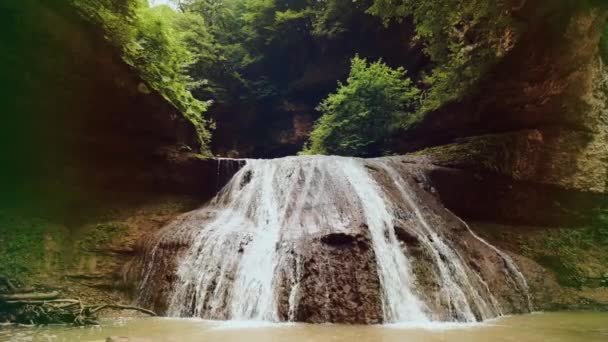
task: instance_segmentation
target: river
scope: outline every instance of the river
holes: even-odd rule
[[[536,341],[567,342],[583,341],[588,342],[608,341],[608,313],[569,312],[567,313],[539,313],[504,317],[480,323],[429,323],[414,325],[382,325],[360,326],[327,324],[317,325],[288,323],[284,324],[208,321],[192,319],[142,318],[117,318],[103,321],[102,326],[81,328],[71,327],[24,327],[6,326],[0,327],[0,341],[46,341],[52,342],[91,341],[103,342],[110,336],[128,336],[132,342],[192,342],[196,341],[217,342],[245,341],[250,342],[281,342],[344,341],[364,342],[368,341],[381,342],[406,341],[495,342],[507,341],[528,342]]]

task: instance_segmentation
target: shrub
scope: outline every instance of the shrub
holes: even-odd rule
[[[408,110],[418,98],[420,92],[406,76],[406,70],[402,68],[392,69],[381,61],[370,63],[357,56],[351,60],[350,74],[345,84],[339,83],[337,92],[328,96],[317,108],[323,114],[315,125],[308,144],[302,154],[331,154],[361,156],[373,155],[380,153],[384,140],[408,117]]]

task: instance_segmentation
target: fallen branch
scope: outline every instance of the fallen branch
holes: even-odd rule
[[[102,310],[110,309],[121,310],[130,310],[137,311],[152,316],[157,316],[154,312],[140,307],[117,304],[107,304],[85,305],[79,298],[75,299],[62,299],[57,291],[46,293],[18,293],[4,294],[0,295],[0,322],[6,321],[14,323],[38,325],[55,324],[72,324],[78,326],[98,324],[97,319],[97,313]],[[0,282],[3,282],[10,291],[18,291],[6,277],[0,277]]]
[[[103,304],[91,310],[91,313],[94,314],[102,310],[106,309],[127,310],[138,311],[147,314],[151,316],[157,316],[157,314],[153,311],[138,307],[134,306],[130,306],[115,304]]]
[[[7,301],[6,304],[13,305],[33,305],[54,304],[59,304],[63,303],[78,304],[80,303],[80,301],[73,299],[55,299],[53,300],[19,300]]]
[[[58,299],[61,295],[56,291],[46,293],[31,293],[23,294],[25,293],[12,294],[0,295],[0,301],[9,302],[7,301],[36,300],[51,300]]]

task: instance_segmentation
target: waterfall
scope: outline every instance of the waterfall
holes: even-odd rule
[[[453,242],[456,230],[467,230],[434,199],[419,198],[420,189],[404,176],[403,166],[389,158],[370,160],[352,158],[311,156],[264,160],[249,160],[209,204],[176,220],[146,242],[145,254],[135,263],[141,271],[140,301],[151,303],[158,299],[157,289],[169,279],[170,285],[165,294],[166,312],[172,316],[191,316],[213,319],[284,321],[380,322],[475,321],[502,315],[501,305],[483,276],[496,278],[499,274],[520,285],[517,297],[527,296],[527,286],[514,263],[508,258],[509,272],[495,272],[486,260],[499,257],[506,261],[506,255],[468,230],[464,239],[466,248]],[[479,263],[473,260],[485,255]]]

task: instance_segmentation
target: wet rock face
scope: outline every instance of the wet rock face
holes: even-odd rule
[[[601,194],[569,190],[554,186],[522,181],[516,181],[509,177],[492,174],[485,172],[473,172],[469,170],[450,167],[432,167],[428,173],[428,181],[434,185],[437,195],[443,204],[458,215],[472,221],[495,222],[519,225],[535,225],[561,227],[571,225],[590,225],[594,217],[593,212],[602,206],[606,206],[608,202],[608,196]]]
[[[396,237],[400,242],[412,247],[416,247],[420,245],[420,243],[416,235],[404,228],[399,226],[395,226],[394,228]]]
[[[436,197],[428,177],[430,165],[422,159],[392,158],[365,160],[335,157],[295,157],[278,160],[248,162],[209,205],[180,217],[157,234],[142,241],[141,249],[126,271],[137,288],[140,303],[170,315],[202,317],[208,319],[262,319],[274,321],[325,322],[360,324],[405,321],[475,321],[494,317],[502,313],[526,312],[530,309],[525,281],[510,258],[473,234],[464,222],[443,207]]]
[[[88,160],[93,154],[100,165],[105,160],[115,162],[131,158],[131,162],[139,161],[161,148],[168,146],[180,146],[196,152],[202,148],[194,126],[173,105],[157,92],[150,89],[136,72],[121,57],[121,52],[108,42],[101,31],[89,22],[68,2],[45,2],[35,3],[15,2],[2,5],[7,18],[22,18],[11,22],[15,27],[14,32],[19,35],[7,42],[9,54],[1,59],[7,71],[14,99],[15,116],[24,117],[23,121],[14,121],[22,125],[10,128],[18,130],[19,134],[29,138],[38,151],[37,159],[46,153],[55,158],[62,157]],[[50,43],[40,44],[34,49],[28,49],[22,43],[33,37]],[[62,156],[59,149],[64,149],[66,155]],[[32,77],[23,77],[29,71]],[[36,65],[35,69],[26,66]]]
[[[339,233],[322,236],[319,240],[315,239],[310,246],[310,255],[304,258],[302,276],[299,289],[301,293],[298,306],[293,318],[297,321],[315,323],[322,323],[326,322],[356,324],[374,324],[382,322],[383,318],[380,302],[380,290],[376,268],[375,259],[369,238],[362,235],[351,235]],[[327,308],[322,311],[318,308]],[[289,318],[286,314],[285,321]]]
[[[357,241],[357,240],[363,238],[358,236],[341,233],[334,233],[323,236],[320,241],[330,246],[334,246],[334,247],[354,245]]]

